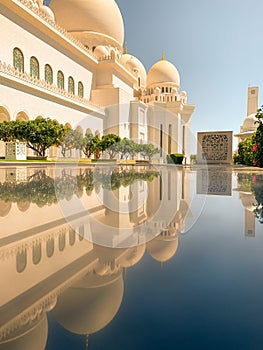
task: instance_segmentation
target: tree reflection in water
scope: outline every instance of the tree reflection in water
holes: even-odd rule
[[[41,207],[46,205],[50,205],[64,199],[69,200],[71,199],[73,195],[81,196],[84,188],[89,196],[95,188],[98,192],[100,188],[111,190],[119,189],[121,186],[126,187],[137,181],[152,181],[154,178],[159,176],[159,172],[155,171],[150,168],[142,173],[135,170],[124,167],[117,167],[112,171],[105,168],[87,169],[82,170],[79,174],[75,176],[67,173],[67,171],[63,169],[59,177],[53,178],[46,173],[46,170],[38,170],[32,175],[27,178],[27,181],[21,182],[11,181],[7,181],[0,184],[0,201],[7,202],[12,202],[19,203],[20,207],[24,203],[34,203]]]

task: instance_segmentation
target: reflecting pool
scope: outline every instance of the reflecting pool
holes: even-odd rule
[[[263,320],[263,172],[256,169],[252,172],[244,169],[232,171],[231,167],[212,166],[208,167],[138,166],[82,166],[59,165],[46,167],[26,166],[0,167],[0,350],[84,350],[177,349],[181,350],[216,349],[263,349],[263,335],[261,327]]]

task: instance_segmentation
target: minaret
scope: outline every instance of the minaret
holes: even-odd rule
[[[247,116],[248,116],[252,114],[257,113],[258,105],[258,92],[259,88],[257,87],[248,87],[248,91],[247,106]]]
[[[85,350],[89,350],[88,349],[89,337],[88,339],[89,335],[86,335],[86,345]]]
[[[248,209],[245,209],[245,237],[255,237],[255,215],[253,211],[249,211]]]

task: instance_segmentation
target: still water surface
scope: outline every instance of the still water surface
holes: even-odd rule
[[[73,168],[68,167],[14,167],[0,168],[0,350],[84,350],[177,349],[181,350],[214,349],[263,349],[263,227],[262,223],[263,175],[260,171],[248,172],[243,170],[233,172],[230,168],[215,167],[206,168],[144,167],[99,167]]]

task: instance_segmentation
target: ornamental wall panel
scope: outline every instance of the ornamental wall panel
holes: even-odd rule
[[[197,150],[197,163],[220,164],[232,164],[232,147],[233,131],[216,131],[214,132],[198,132],[197,139],[198,139]]]

